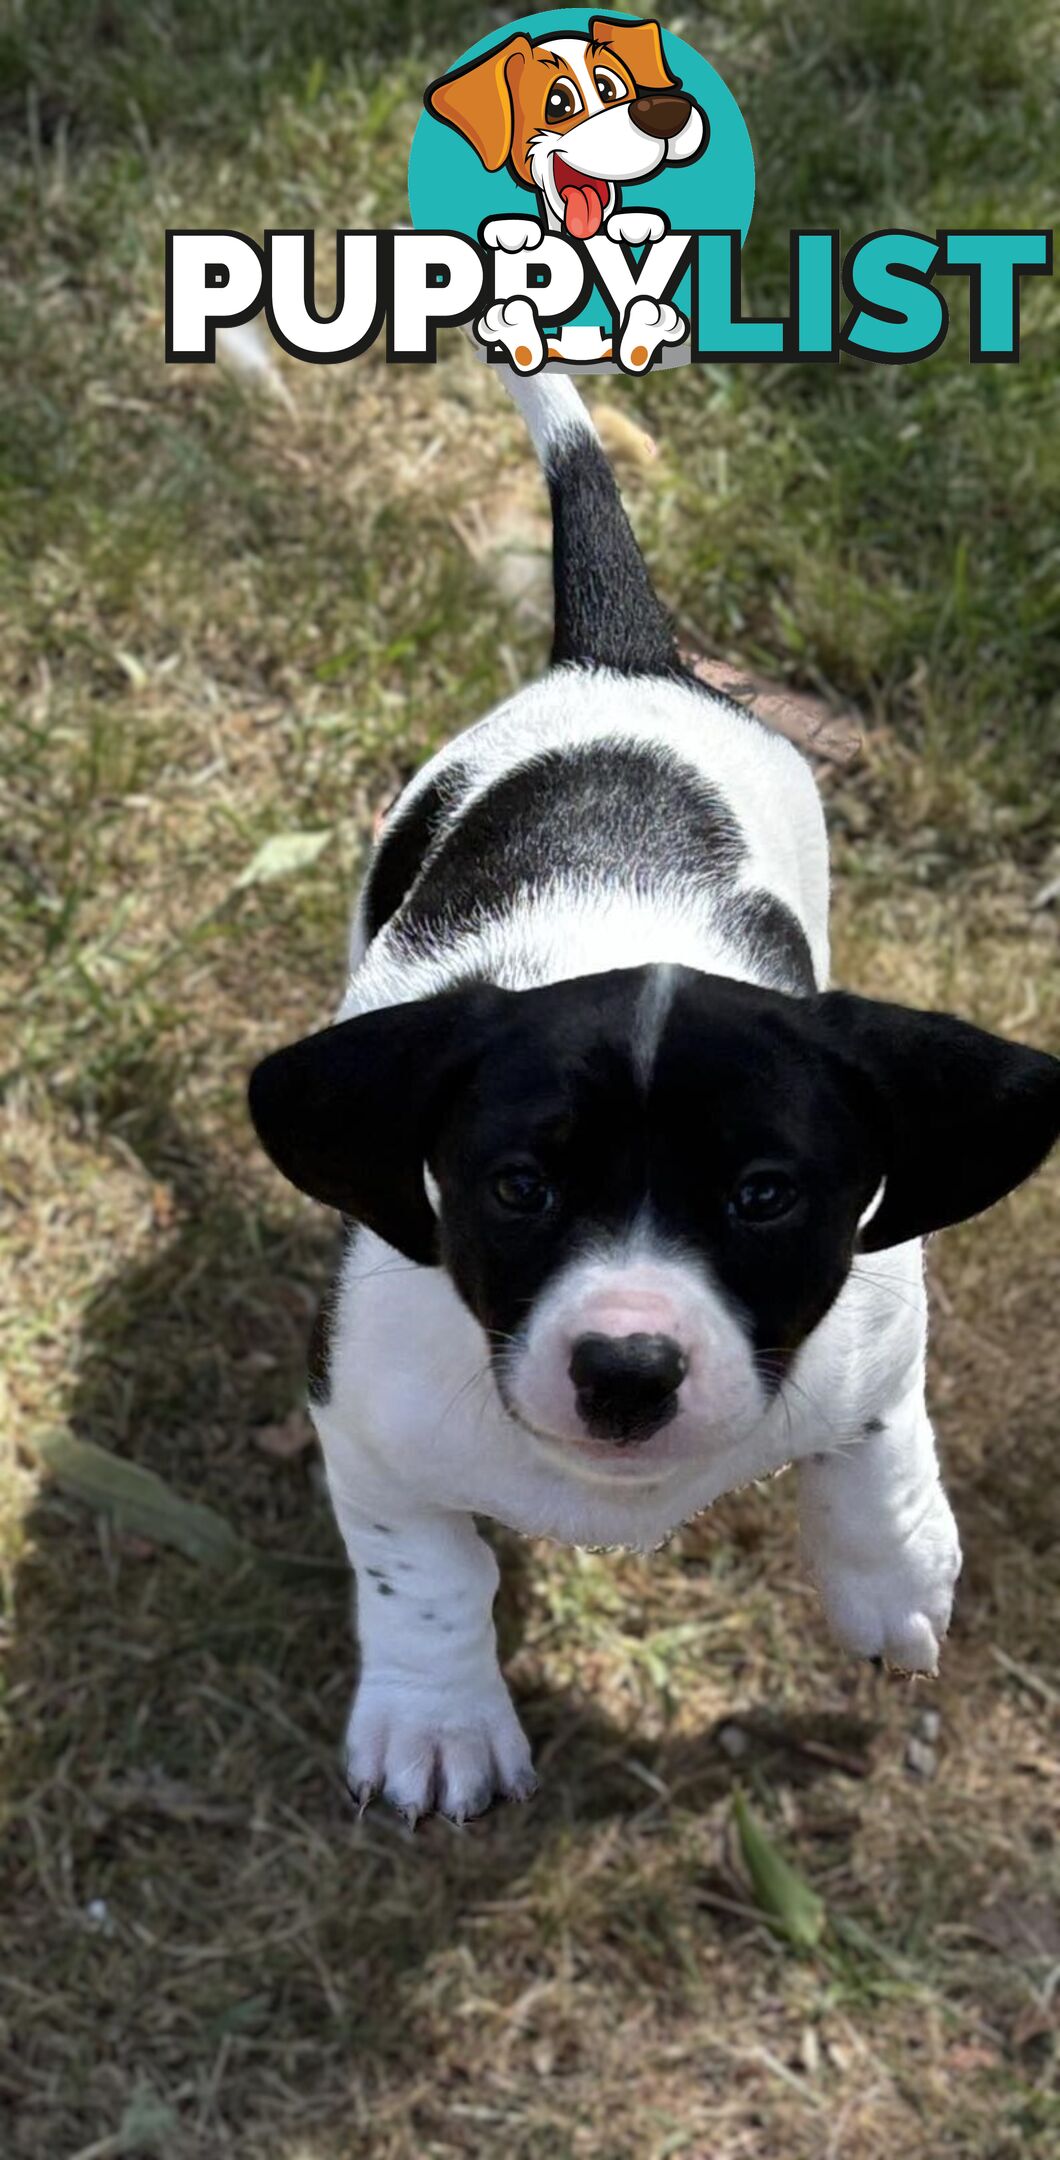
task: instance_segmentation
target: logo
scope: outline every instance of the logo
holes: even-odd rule
[[[1050,231],[883,228],[845,246],[838,230],[816,227],[789,234],[789,309],[777,318],[742,314],[741,256],[755,201],[754,157],[747,125],[732,93],[709,61],[657,21],[560,7],[520,18],[469,48],[427,87],[408,165],[412,231],[341,230],[333,236],[335,305],[327,315],[317,309],[318,237],[312,231],[266,230],[262,242],[231,230],[166,233],[166,358],[175,361],[213,361],[216,331],[264,312],[274,337],[293,357],[318,364],[353,359],[384,334],[391,363],[433,362],[439,326],[464,325],[486,361],[529,375],[543,369],[639,374],[683,362],[838,361],[845,352],[889,365],[927,358],[949,334],[949,306],[938,278],[967,278],[972,362],[1018,361],[1021,279],[1053,271]]]
[[[576,9],[556,9],[521,19],[506,36],[482,39],[427,89],[409,164],[409,200],[416,227],[448,223],[492,253],[492,301],[473,326],[480,343],[525,373],[550,360],[576,366],[612,365],[634,373],[688,359],[692,290],[688,235],[709,228],[747,234],[754,198],[754,156],[744,117],[721,76],[688,44],[652,20],[607,17]]]

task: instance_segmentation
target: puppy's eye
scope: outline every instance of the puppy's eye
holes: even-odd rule
[[[555,1189],[536,1167],[516,1165],[496,1174],[492,1182],[493,1195],[506,1210],[526,1215],[539,1216],[549,1212],[556,1202],[557,1196]]]
[[[554,84],[550,90],[545,104],[545,116],[547,120],[554,122],[562,121],[574,115],[581,107],[581,102],[573,85],[564,78]]]
[[[747,1173],[735,1189],[728,1203],[729,1214],[742,1223],[752,1225],[768,1224],[780,1220],[792,1211],[799,1199],[799,1189],[792,1178],[781,1170],[763,1169]]]
[[[603,68],[598,68],[594,73],[594,83],[603,104],[615,101],[625,94],[624,87],[615,76]]]

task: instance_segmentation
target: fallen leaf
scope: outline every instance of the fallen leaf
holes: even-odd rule
[[[261,1452],[276,1460],[293,1460],[312,1446],[314,1439],[313,1428],[304,1413],[298,1408],[281,1422],[262,1426],[254,1429],[254,1442]]]
[[[773,683],[721,660],[686,653],[695,676],[707,686],[740,703],[774,731],[780,732],[810,756],[845,766],[853,765],[862,752],[865,729],[859,715],[853,710],[834,711],[823,699]]]
[[[1001,2059],[997,2050],[984,2043],[971,2042],[953,2044],[946,2052],[946,2061],[949,2067],[960,2074],[966,2074],[977,2070],[997,2068]]]
[[[629,416],[625,410],[602,400],[593,406],[592,418],[604,447],[610,457],[620,459],[625,458],[638,465],[650,465],[657,457],[657,446],[653,438]]]
[[[233,890],[239,891],[258,884],[276,881],[297,872],[313,863],[321,854],[331,838],[331,829],[314,831],[291,831],[274,835],[264,842],[235,881]]]
[[[175,1548],[194,1560],[216,1564],[236,1558],[246,1549],[224,1518],[206,1506],[182,1499],[155,1473],[59,1428],[38,1438],[34,1446],[46,1468],[62,1489],[111,1516],[118,1530],[150,1543]]]
[[[169,2148],[171,2138],[178,2128],[178,2116],[173,2108],[147,2089],[140,2088],[125,2107],[118,2130],[113,2137],[102,2141],[102,2150],[115,2155],[133,2155],[160,2154]]]
[[[742,1793],[734,1793],[733,1810],[742,1854],[757,1902],[772,1925],[798,1949],[809,1950],[819,1941],[826,1921],[826,1905],[801,1874],[787,1861],[751,1810]]]
[[[1010,2038],[1013,2048],[1021,2050],[1037,2039],[1060,2033],[1060,2008],[1054,2005],[1046,2006],[1036,2002],[1026,2005],[1013,2022]]]

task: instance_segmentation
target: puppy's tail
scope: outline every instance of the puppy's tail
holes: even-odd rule
[[[552,507],[554,611],[552,662],[611,668],[621,672],[686,677],[668,615],[659,600],[625,512],[611,468],[585,406],[569,376],[555,374],[520,377],[507,368],[502,371],[505,384],[522,413],[549,486]]]

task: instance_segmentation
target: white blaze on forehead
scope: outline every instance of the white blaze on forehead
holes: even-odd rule
[[[440,1188],[429,1167],[425,1162],[423,1168],[423,1180],[426,1197],[431,1208],[436,1217],[440,1216],[441,1210],[441,1197]]]
[[[884,1198],[886,1186],[886,1178],[884,1175],[871,1201],[858,1219],[857,1228],[859,1232],[867,1226],[878,1213]]]
[[[635,1010],[632,1039],[632,1059],[635,1078],[640,1086],[645,1088],[650,1084],[659,1047],[674,997],[676,985],[673,968],[665,963],[651,969]]]

